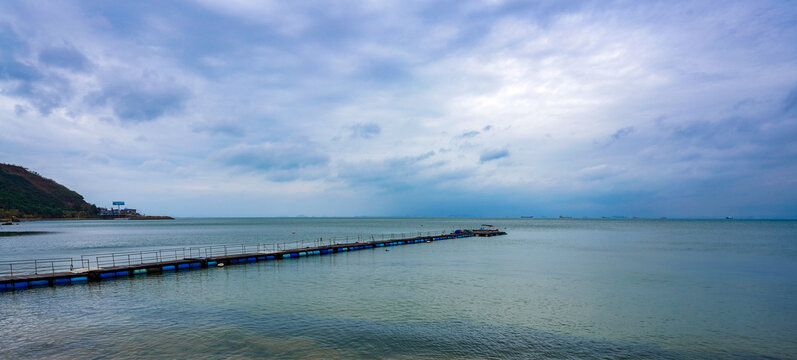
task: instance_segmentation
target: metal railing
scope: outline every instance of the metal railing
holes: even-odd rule
[[[17,260],[17,261],[0,262],[0,276],[10,276],[32,274],[52,274],[66,272],[72,272],[84,268],[88,268],[89,264],[81,259],[63,258],[53,258],[51,259]]]
[[[357,235],[324,239],[302,240],[291,242],[229,245],[215,245],[136,250],[82,255],[78,259],[68,258],[41,259],[0,262],[0,276],[9,276],[31,274],[45,274],[63,272],[81,272],[86,270],[121,266],[131,266],[180,260],[192,258],[205,258],[256,253],[265,254],[289,250],[363,242],[396,240],[417,237],[440,235],[440,232],[418,232],[416,233],[398,233],[374,235]],[[444,230],[442,234],[448,233]]]

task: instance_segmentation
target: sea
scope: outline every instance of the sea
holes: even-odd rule
[[[508,232],[507,236],[464,238],[350,252],[127,278],[78,285],[0,292],[0,358],[9,359],[449,359],[797,359],[797,221],[732,220],[372,218],[188,218],[169,221],[42,221],[0,227],[0,232],[40,232],[22,236],[0,236],[0,261],[63,257],[110,252],[220,244],[260,244],[448,232],[490,226]]]

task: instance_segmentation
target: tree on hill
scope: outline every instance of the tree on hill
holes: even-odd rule
[[[69,218],[78,217],[91,217],[97,214],[96,205],[88,204],[80,194],[65,187],[50,179],[43,177],[37,173],[20,166],[0,163],[0,218],[21,217]]]

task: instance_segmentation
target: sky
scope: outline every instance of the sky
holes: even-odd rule
[[[389,1],[195,1],[0,1],[0,162],[22,165],[79,192],[90,202],[105,207],[117,199],[150,215],[195,216],[457,216],[494,217],[545,216],[734,217],[797,218],[797,3],[790,1]]]

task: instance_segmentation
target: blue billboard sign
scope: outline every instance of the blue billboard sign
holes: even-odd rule
[[[114,200],[113,205],[125,205],[125,202],[123,201],[115,201]]]

